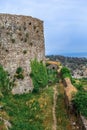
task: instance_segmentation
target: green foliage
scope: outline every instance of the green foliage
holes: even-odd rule
[[[56,70],[50,69],[48,67],[47,71],[48,77],[48,81],[49,85],[50,83],[53,84],[58,82],[58,74]]]
[[[72,84],[79,90],[82,91],[83,89],[84,91],[83,86],[81,83],[75,84],[77,83]]]
[[[70,71],[67,67],[63,67],[61,70],[62,77],[64,78],[69,77],[71,80],[71,75]]]
[[[4,109],[3,109],[7,114],[9,117],[9,122],[11,122],[12,127],[8,130],[23,130],[21,129],[26,130],[46,130],[44,129],[49,128],[49,130],[50,130],[52,126],[51,125],[53,120],[52,118],[52,114],[51,110],[53,103],[52,105],[53,97],[53,88],[51,87],[47,87],[49,88],[44,89],[42,93],[37,94],[33,93],[18,95],[14,95],[10,94],[5,96],[1,101],[3,102]],[[46,124],[44,123],[46,120]]]
[[[23,76],[24,69],[23,71],[22,67],[18,67],[16,71],[16,73],[15,77],[19,79],[24,79],[24,74]]]
[[[16,71],[17,74],[19,74],[23,72],[23,71],[22,67],[18,67]]]
[[[73,84],[77,83],[76,82],[74,78],[71,78],[71,83]]]
[[[0,64],[0,90],[2,94],[6,94],[5,93],[7,94],[10,90],[10,82],[7,71],[6,72]]]
[[[77,94],[75,96],[74,94],[73,100],[72,100],[75,106],[77,111],[81,113],[81,114],[87,118],[87,102],[86,104],[87,100],[87,93],[84,89],[83,85],[84,85],[82,81],[85,79],[80,79],[80,82],[79,83],[75,83],[73,84],[78,90]]]
[[[78,93],[74,96],[73,101],[74,104],[78,112],[82,113],[81,114],[87,118],[87,92],[83,91],[78,91]]]
[[[43,118],[44,114],[42,117],[42,111],[41,113],[42,109],[40,108],[40,104],[37,97],[36,98],[36,94],[34,97],[34,94],[24,94],[22,95],[14,95],[16,96],[9,95],[4,97],[2,101],[5,103],[4,109],[7,113],[9,115],[11,124],[12,124],[12,128],[9,129],[11,130],[15,130],[15,129],[19,130],[23,129],[24,130],[44,130],[43,124],[42,123],[44,119]]]
[[[48,79],[46,67],[42,62],[38,62],[35,58],[35,60],[31,61],[31,72],[30,76],[32,77],[34,88],[34,92],[37,92],[41,89],[39,88],[44,88],[48,83]]]
[[[81,83],[83,86],[83,87],[87,87],[87,78],[81,78],[83,79],[79,79]]]

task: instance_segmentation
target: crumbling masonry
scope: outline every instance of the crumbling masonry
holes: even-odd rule
[[[19,67],[23,68],[24,72],[23,73],[24,77],[23,81],[22,79],[16,79],[15,83],[15,87],[13,88],[12,93],[14,94],[18,93],[19,94],[26,92],[24,93],[31,91],[33,87],[31,78],[29,76],[30,70],[31,72],[30,65],[30,61],[34,59],[35,58],[40,61],[43,61],[45,56],[44,40],[43,27],[43,21],[42,21],[38,19],[27,16],[23,16],[4,14],[0,14],[0,63],[9,73],[12,78],[13,78],[15,74],[18,67]]]

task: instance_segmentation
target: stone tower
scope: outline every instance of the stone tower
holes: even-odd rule
[[[15,74],[18,67],[24,68],[23,69],[24,79],[16,79],[15,84],[16,84],[13,89],[12,92],[14,94],[18,93],[19,94],[32,90],[32,86],[33,88],[31,77],[30,79],[29,74],[31,70],[30,65],[30,61],[34,59],[35,58],[37,58],[38,61],[43,61],[45,56],[44,38],[43,27],[43,21],[39,20],[40,19],[33,18],[29,16],[22,16],[6,14],[0,14],[0,63],[9,73],[12,78],[13,78]]]

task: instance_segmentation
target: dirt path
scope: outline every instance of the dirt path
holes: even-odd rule
[[[57,123],[56,114],[56,110],[57,98],[58,93],[57,88],[57,84],[56,86],[55,84],[54,89],[53,102],[53,106],[52,110],[53,114],[53,123],[52,130],[57,130]]]

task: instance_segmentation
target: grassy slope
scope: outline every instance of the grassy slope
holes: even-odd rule
[[[52,106],[53,92],[53,88],[51,87],[44,89],[44,91],[38,94],[26,94],[18,96],[19,95],[11,96],[13,95],[7,96],[5,96],[2,101],[4,103],[5,103],[4,109],[7,113],[9,115],[10,119],[9,119],[12,125],[12,126],[11,130],[51,130],[52,126]]]
[[[5,105],[3,110],[1,111],[6,111],[9,116],[9,121],[11,122],[12,126],[11,130],[50,130],[52,129],[53,121],[52,113],[53,101],[53,86],[46,88],[41,92],[38,94],[27,94],[19,95],[11,96],[13,95],[5,96],[2,101]],[[68,118],[64,102],[64,93],[63,86],[60,84],[58,84],[58,93],[57,106],[56,110],[57,124],[57,130],[72,130],[72,125],[71,127],[70,122]],[[0,130],[4,130],[5,129],[1,129]]]

